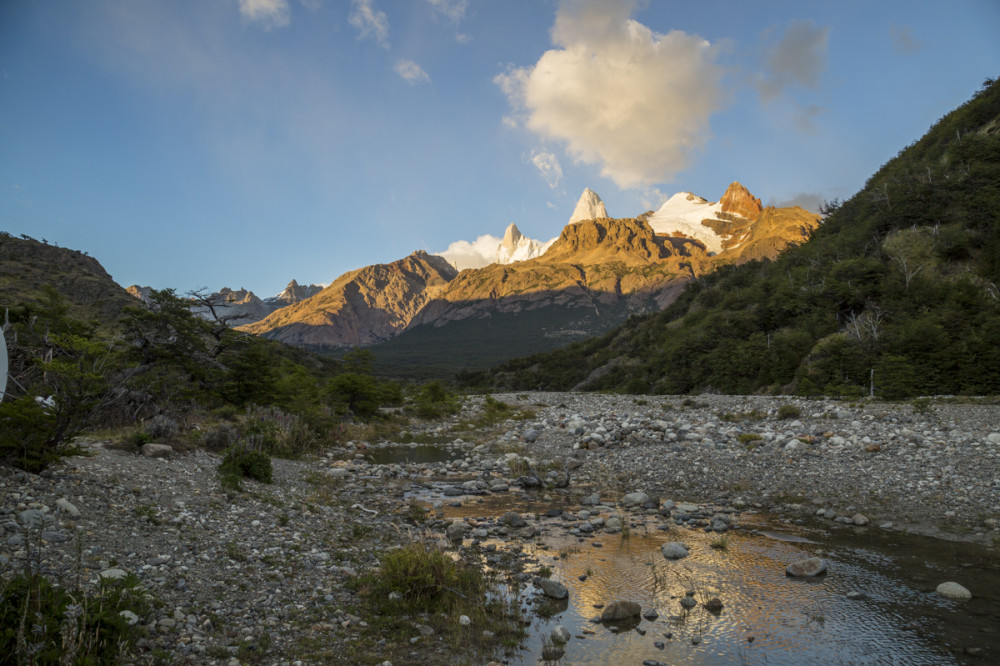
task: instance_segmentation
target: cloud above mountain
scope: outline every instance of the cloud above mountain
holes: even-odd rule
[[[632,0],[563,0],[552,29],[552,45],[531,67],[511,67],[494,79],[518,115],[519,123],[543,139],[559,142],[576,162],[600,165],[602,174],[623,189],[644,187],[670,181],[676,173],[687,167],[694,153],[704,145],[710,135],[708,117],[723,105],[722,68],[716,61],[717,50],[703,38],[676,30],[661,35],[631,18],[637,3]]]

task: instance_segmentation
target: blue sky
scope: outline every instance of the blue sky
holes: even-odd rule
[[[635,216],[683,189],[716,201],[731,181],[739,180],[766,203],[815,202],[852,195],[876,169],[976,91],[986,78],[1000,76],[1000,4],[996,0],[944,2],[649,2],[566,0],[8,0],[0,4],[0,228],[91,253],[119,283],[178,289],[245,287],[267,297],[289,282],[329,282],[353,267],[398,259],[418,249],[441,252],[453,241],[501,234],[512,221],[528,236],[545,240],[559,234],[584,186],[599,192],[613,216]]]

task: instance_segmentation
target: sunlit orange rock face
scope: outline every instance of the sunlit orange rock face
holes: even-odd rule
[[[688,281],[721,265],[773,257],[790,244],[805,241],[819,217],[800,208],[765,208],[741,183],[733,182],[718,205],[693,196],[692,205],[703,205],[715,211],[710,219],[687,221],[689,232],[657,233],[644,218],[602,218],[571,221],[545,253],[532,259],[456,272],[444,259],[421,251],[393,263],[370,266],[345,274],[319,294],[278,311],[259,322],[240,329],[294,344],[338,347],[370,344],[390,339],[406,329],[422,325],[442,326],[448,323],[498,313],[515,313],[546,308],[588,309],[598,316],[613,311],[616,316],[660,310],[676,299]],[[709,251],[706,242],[719,249]]]

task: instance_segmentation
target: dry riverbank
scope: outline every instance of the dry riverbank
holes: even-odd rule
[[[537,501],[576,512],[600,496],[586,533],[614,533],[613,516],[641,513],[643,506],[624,507],[624,495],[638,490],[657,505],[644,511],[671,517],[672,502],[769,510],[794,518],[824,513],[823,520],[868,521],[870,529],[944,530],[951,536],[994,545],[1000,536],[1000,407],[979,402],[934,402],[918,413],[912,405],[856,404],[774,398],[706,396],[693,398],[531,393],[496,396],[515,419],[490,420],[482,397],[469,398],[461,414],[438,423],[396,423],[401,432],[352,442],[313,461],[274,461],[274,484],[246,483],[245,493],[225,493],[215,472],[220,457],[203,451],[152,459],[96,441],[84,444],[91,455],[69,458],[38,477],[0,467],[0,565],[5,578],[29,564],[56,582],[92,581],[115,570],[136,575],[154,603],[139,623],[146,628],[136,659],[182,663],[456,663],[468,655],[443,625],[459,625],[460,618],[412,617],[392,624],[371,615],[356,585],[357,576],[376,570],[387,551],[418,538],[444,543],[449,522],[416,508],[411,498],[445,486],[456,501],[493,497],[501,505],[527,496],[522,487],[540,485],[530,496]],[[477,550],[479,541],[550,542],[581,526],[528,514],[525,527],[498,520],[463,522],[450,531],[470,563],[488,561],[529,590],[533,562],[524,558],[503,559]],[[448,461],[373,464],[370,457],[383,442],[415,439],[449,449]]]

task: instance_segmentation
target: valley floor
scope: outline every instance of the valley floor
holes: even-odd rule
[[[621,507],[624,494],[642,490],[658,505],[648,515],[670,515],[666,499],[734,510],[762,510],[792,519],[840,520],[870,529],[907,530],[1000,546],[1000,405],[978,400],[938,400],[914,405],[711,395],[691,397],[521,393],[493,396],[519,411],[516,418],[496,423],[484,421],[484,397],[469,397],[461,414],[443,421],[402,424],[397,438],[437,443],[452,452],[451,461],[374,464],[371,457],[383,441],[354,441],[311,461],[274,461],[274,484],[247,482],[244,493],[224,493],[215,472],[220,456],[202,451],[153,459],[97,441],[83,444],[91,455],[69,458],[38,476],[0,467],[0,576],[8,578],[28,565],[66,586],[78,578],[90,584],[113,569],[137,575],[156,603],[140,621],[146,629],[135,659],[165,663],[485,663],[469,657],[462,643],[420,629],[431,621],[415,616],[396,626],[367,615],[352,580],[376,568],[385,551],[417,538],[443,543],[449,523],[413,503],[431,489],[450,484],[454,501],[476,501],[489,494],[503,502],[528,496],[521,487],[539,480],[549,486],[530,496],[574,511],[597,492],[604,510],[641,515],[642,507]],[[470,559],[480,539],[535,542],[566,535],[567,529],[528,515],[528,530],[515,530],[498,519],[465,522],[457,532]],[[524,568],[523,562],[509,565],[511,576]]]

